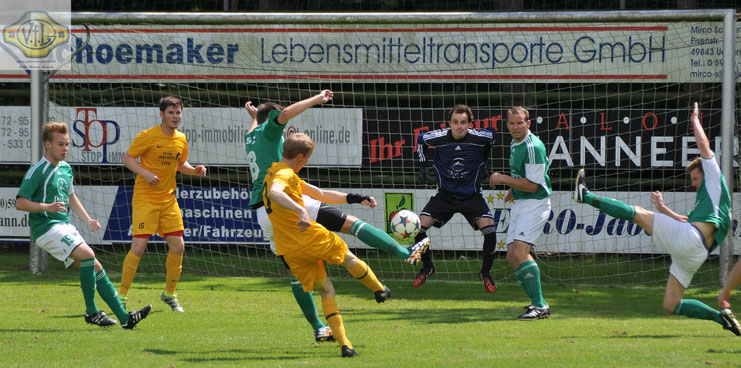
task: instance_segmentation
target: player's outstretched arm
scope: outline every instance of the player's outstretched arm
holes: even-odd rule
[[[344,203],[352,204],[359,203],[373,208],[377,206],[377,203],[374,197],[360,194],[347,193],[331,190],[322,189],[307,183],[306,187],[304,188],[303,193],[322,202],[330,204],[346,204]]]
[[[504,184],[512,188],[522,191],[532,193],[536,192],[539,186],[535,183],[525,178],[516,178],[497,172],[495,172],[490,176],[489,181],[490,185],[493,187],[497,184]]]
[[[691,116],[691,124],[692,124],[697,145],[702,157],[705,158],[711,158],[713,154],[707,137],[700,122],[699,115],[699,107],[697,101],[694,104],[694,110]]]
[[[682,222],[688,222],[688,216],[682,215],[675,212],[664,203],[663,194],[659,191],[655,191],[651,193],[651,201],[659,212],[676,220]]]
[[[193,167],[187,160],[178,164],[178,171],[182,173],[182,174],[202,177],[206,177],[207,170],[204,165],[200,165]]]
[[[63,202],[45,203],[34,202],[23,197],[16,197],[16,209],[20,211],[31,212],[41,212],[43,211],[56,213],[57,212],[66,212],[66,207]]]
[[[123,156],[122,163],[130,170],[136,174],[142,176],[147,182],[150,186],[154,186],[159,184],[159,180],[158,176],[150,172],[142,167],[133,156],[132,157],[127,151]]]
[[[725,285],[723,289],[719,292],[718,297],[719,306],[723,309],[730,308],[730,303],[729,301],[732,291],[738,289],[741,284],[741,259],[739,259],[731,272]]]
[[[85,221],[91,231],[96,231],[100,228],[100,224],[98,220],[91,218],[87,212],[76,194],[72,193],[69,197],[69,204],[70,210],[76,214],[84,221]]]
[[[283,109],[277,118],[277,122],[282,125],[287,123],[287,121],[303,112],[309,108],[319,104],[322,104],[332,100],[333,96],[333,92],[330,90],[324,90],[312,97],[295,103]]]
[[[299,215],[299,220],[297,224],[301,232],[305,230],[311,225],[311,221],[306,208],[293,201],[284,191],[285,187],[283,184],[274,182],[271,186],[267,196],[274,203],[298,213]]]
[[[245,104],[245,108],[250,116],[251,116],[252,120],[250,127],[248,129],[248,133],[250,133],[260,124],[257,120],[257,109],[253,106],[251,101],[247,101]]]

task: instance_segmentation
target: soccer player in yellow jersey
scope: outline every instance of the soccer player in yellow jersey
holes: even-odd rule
[[[137,174],[132,202],[132,219],[133,235],[131,249],[124,261],[121,286],[119,293],[122,304],[126,303],[129,289],[134,278],[140,260],[147,246],[150,236],[156,232],[167,241],[169,250],[166,262],[167,277],[165,290],[161,295],[161,300],[170,306],[173,311],[184,312],[177,298],[175,290],[181,274],[184,249],[183,232],[184,228],[181,213],[175,195],[177,172],[202,177],[206,175],[206,168],[201,165],[194,167],[188,163],[188,147],[185,135],[177,129],[181,121],[183,106],[182,102],[178,97],[169,96],[161,99],[159,103],[161,124],[139,133],[125,154],[122,161],[126,167]]]
[[[367,264],[350,252],[346,244],[341,238],[318,223],[311,220],[301,195],[306,194],[327,203],[342,203],[347,195],[335,191],[323,190],[305,182],[296,174],[308,161],[316,145],[308,135],[301,133],[294,133],[286,138],[283,145],[282,159],[271,166],[266,175],[263,185],[263,198],[265,209],[272,224],[277,254],[300,282],[307,293],[316,288],[322,299],[323,312],[341,349],[342,358],[358,356],[345,333],[343,321],[336,303],[334,287],[327,277],[323,261],[333,264],[342,264],[358,280],[375,293],[376,299],[389,297],[390,290],[381,283]]]

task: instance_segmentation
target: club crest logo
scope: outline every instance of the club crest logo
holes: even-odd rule
[[[13,44],[23,52],[26,57],[35,58],[44,58],[56,47],[69,41],[69,29],[54,21],[46,12],[40,11],[25,12],[24,16],[15,23],[4,28],[3,33],[3,38],[6,43]]]

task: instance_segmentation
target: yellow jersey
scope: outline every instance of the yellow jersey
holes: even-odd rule
[[[160,183],[151,187],[142,176],[137,175],[134,188],[134,196],[139,200],[145,200],[151,202],[166,202],[176,190],[176,172],[179,164],[187,161],[188,153],[187,141],[185,135],[178,130],[171,136],[165,134],[159,125],[139,133],[126,152],[135,159],[140,159],[140,165],[145,169],[157,175]]]
[[[324,244],[330,240],[330,232],[321,225],[312,220],[309,228],[304,231],[300,231],[298,226],[299,214],[270,200],[268,196],[270,189],[274,183],[281,183],[285,187],[284,192],[295,202],[305,208],[302,197],[302,193],[306,184],[286,163],[274,162],[266,174],[263,185],[263,202],[273,228],[277,255],[285,255],[305,248],[311,245]]]

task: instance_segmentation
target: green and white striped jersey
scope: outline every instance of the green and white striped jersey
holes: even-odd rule
[[[510,165],[510,175],[514,178],[525,178],[534,183],[539,185],[537,191],[533,193],[523,191],[512,188],[513,196],[515,200],[524,199],[543,199],[549,197],[552,191],[548,171],[550,164],[547,157],[545,147],[541,140],[530,132],[527,137],[522,141],[517,144],[513,139],[511,144]]]
[[[281,111],[279,110],[274,110],[269,112],[269,116],[268,120],[257,127],[252,132],[245,134],[245,149],[247,156],[247,161],[254,186],[251,194],[250,203],[251,208],[259,203],[262,203],[262,191],[264,178],[272,163],[280,161],[282,156],[284,136],[283,135],[286,125],[278,124],[277,118]]]
[[[65,203],[67,211],[54,213],[44,211],[29,213],[29,219],[32,239],[37,239],[51,228],[56,223],[69,223],[69,196],[74,193],[72,168],[65,161],[61,161],[55,166],[44,157],[37,163],[29,168],[18,191],[17,196],[39,203],[51,203],[60,202]]]
[[[697,192],[694,209],[688,213],[688,222],[706,222],[714,224],[716,228],[714,236],[715,243],[711,245],[711,252],[724,240],[730,227],[732,222],[731,209],[731,199],[724,176],[721,172],[720,168],[715,159],[715,154],[710,158],[702,158],[703,180],[701,185]]]

